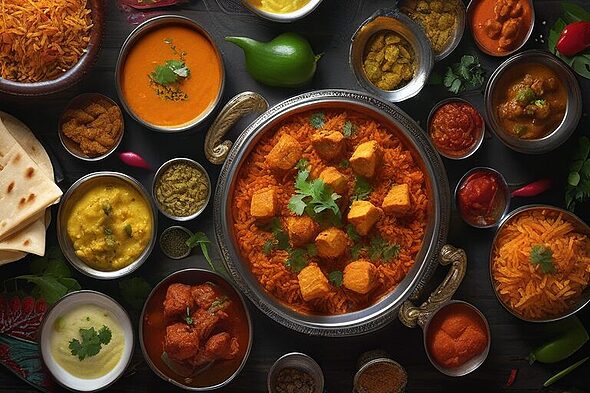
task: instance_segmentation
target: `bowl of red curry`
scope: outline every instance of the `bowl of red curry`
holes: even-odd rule
[[[162,379],[186,390],[200,392],[218,389],[228,384],[239,374],[246,362],[250,352],[253,338],[253,328],[250,316],[244,300],[235,287],[219,274],[201,269],[185,269],[172,274],[157,284],[150,294],[144,306],[139,323],[139,339],[143,355],[150,368]]]
[[[474,154],[482,144],[485,132],[485,123],[483,118],[476,108],[467,101],[459,98],[448,98],[438,103],[431,111],[428,118],[428,134],[435,147],[440,154],[445,157],[454,160],[464,159]]]
[[[508,211],[510,199],[510,192],[506,181],[502,174],[492,168],[482,167],[478,167],[470,170],[460,180],[455,190],[455,199],[457,208],[463,220],[468,224],[477,228],[491,228],[497,226]]]

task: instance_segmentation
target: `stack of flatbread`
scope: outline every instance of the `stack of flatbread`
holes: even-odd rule
[[[21,259],[29,253],[43,256],[45,252],[46,230],[51,218],[50,206],[58,202],[62,194],[60,188],[55,184],[52,164],[46,151],[28,127],[17,119],[0,111],[0,265]]]

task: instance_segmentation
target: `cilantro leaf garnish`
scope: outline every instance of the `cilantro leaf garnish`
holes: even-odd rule
[[[309,169],[309,161],[305,159],[301,159],[296,163],[295,168],[299,171],[303,171]]]
[[[535,245],[531,247],[530,260],[533,265],[539,265],[545,274],[550,273],[554,273],[556,269],[555,268],[553,257],[553,251],[548,247],[541,245]]]
[[[369,256],[372,261],[381,260],[384,262],[388,262],[396,258],[400,250],[400,246],[397,244],[388,243],[387,241],[380,236],[376,236],[371,239],[369,249]]]
[[[190,308],[188,306],[186,309],[186,313],[184,317],[184,320],[187,325],[193,325],[194,322],[190,312]]]
[[[209,252],[208,245],[210,241],[205,233],[201,232],[195,232],[186,242],[186,244],[190,249],[200,246],[201,251],[203,254],[209,265],[213,271],[217,271],[210,257]]]
[[[348,160],[344,159],[339,163],[339,167],[344,169],[349,168],[350,164],[350,162]]]
[[[190,69],[186,65],[184,61],[180,60],[168,60],[162,65],[160,64],[156,66],[153,72],[149,75],[152,80],[156,83],[163,85],[173,84],[178,82],[182,79],[188,78],[190,75]]]
[[[289,256],[285,262],[285,265],[293,271],[293,272],[298,273],[306,267],[308,263],[307,257],[306,250],[300,249],[298,248],[296,249],[289,250]]]
[[[323,127],[325,123],[325,114],[322,112],[316,112],[311,115],[310,119],[310,123],[314,128],[319,129]]]
[[[329,282],[338,287],[342,286],[343,280],[343,272],[339,271],[331,271],[328,276]]]
[[[265,242],[263,246],[263,253],[268,256],[272,251],[276,249],[283,250],[287,250],[289,247],[289,239],[288,235],[281,226],[280,220],[275,218],[271,223],[265,230],[269,231],[273,234],[273,239],[270,239]]]
[[[461,58],[460,62],[448,67],[445,75],[443,81],[444,86],[447,87],[450,92],[457,94],[469,88],[473,89],[481,87],[484,81],[484,72],[477,57],[472,55],[465,55]]]
[[[573,155],[569,170],[565,192],[565,196],[566,206],[569,210],[574,211],[577,203],[582,203],[590,199],[590,139],[585,136],[580,138],[576,150]]]
[[[343,126],[343,128],[342,133],[344,137],[349,138],[353,135],[356,130],[356,128],[352,122],[350,121],[346,121]]]
[[[366,200],[373,190],[372,186],[365,178],[360,176],[356,176],[355,186],[352,198],[354,200]]]
[[[224,309],[229,305],[230,301],[228,297],[226,296],[222,296],[220,297],[215,299],[212,303],[208,310],[209,313],[213,314],[218,311]]]
[[[107,326],[103,325],[97,333],[94,327],[86,329],[81,328],[79,330],[81,341],[77,339],[72,339],[69,343],[68,349],[69,348],[73,356],[77,356],[80,361],[84,360],[85,358],[97,355],[100,351],[103,345],[107,345],[110,343],[112,336],[112,332]]]
[[[310,173],[309,168],[298,172],[295,182],[296,194],[292,196],[289,202],[288,207],[291,211],[300,216],[306,211],[306,208],[310,208],[312,213],[318,214],[329,209],[337,218],[341,218],[340,207],[334,202],[342,197],[333,192],[329,186],[324,183],[321,179],[308,180]]]

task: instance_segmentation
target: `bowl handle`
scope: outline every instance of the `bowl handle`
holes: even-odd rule
[[[417,325],[423,327],[433,313],[439,309],[443,304],[449,301],[460,285],[464,277],[467,266],[467,257],[465,251],[450,245],[446,245],[442,247],[440,254],[440,264],[444,266],[451,265],[448,273],[443,281],[421,306],[417,307],[409,300],[404,302],[401,307],[399,313],[399,319],[406,326],[411,328]]]
[[[258,93],[246,91],[239,94],[232,98],[222,109],[208,130],[205,139],[205,153],[206,157],[211,163],[219,165],[224,162],[232,146],[232,141],[228,140],[223,140],[226,134],[233,125],[241,118],[251,113],[260,113],[264,112],[268,109],[269,105],[266,99]]]

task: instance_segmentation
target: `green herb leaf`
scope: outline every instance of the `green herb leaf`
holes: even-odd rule
[[[163,85],[171,84],[176,83],[180,80],[186,78],[190,76],[190,71],[182,60],[168,60],[162,65],[156,65],[155,70],[149,75],[152,80],[157,83]]]
[[[152,289],[152,286],[144,279],[140,277],[134,277],[120,282],[118,284],[121,295],[125,301],[135,309],[139,310],[143,307],[144,303]]]
[[[209,313],[213,314],[218,311],[222,310],[228,307],[230,302],[228,297],[226,296],[222,296],[220,297],[215,299],[212,303],[208,310]]]
[[[367,199],[373,190],[372,186],[366,178],[360,176],[356,176],[354,189],[352,199],[355,200],[363,200]]]
[[[314,128],[319,129],[323,127],[325,123],[325,114],[322,112],[316,112],[311,115],[310,119],[310,123]]]
[[[344,159],[339,163],[339,167],[345,169],[350,167],[350,162],[348,160]]]
[[[586,11],[584,8],[577,4],[569,2],[563,1],[561,4],[564,11],[572,20],[572,22],[579,21],[590,21],[590,12]]]
[[[281,223],[279,219],[275,218],[270,225],[265,228],[265,230],[270,231],[275,239],[270,239],[265,242],[263,246],[263,254],[268,255],[275,249],[286,250],[290,247],[288,234],[282,229]]]
[[[359,242],[361,239],[360,235],[358,233],[353,225],[349,224],[348,226],[347,224],[346,230],[347,236],[354,242]]]
[[[190,326],[193,325],[194,322],[192,317],[191,314],[189,306],[188,308],[187,306],[186,311],[184,318],[185,323]]]
[[[578,186],[579,183],[581,178],[579,173],[577,172],[571,172],[568,177],[568,184],[574,187]]]
[[[369,250],[369,256],[372,261],[381,260],[384,262],[388,262],[394,259],[398,256],[401,247],[397,244],[390,244],[380,236],[376,236],[371,239]]]
[[[191,249],[197,247],[195,246],[200,246],[201,251],[203,254],[209,265],[213,271],[217,271],[209,255],[208,245],[210,241],[205,233],[201,232],[196,232],[186,241],[186,245]]]
[[[548,247],[541,245],[534,245],[531,249],[530,256],[530,260],[533,265],[539,265],[544,273],[555,273],[555,268],[553,258],[553,254],[552,250]]]
[[[305,171],[309,169],[309,161],[305,159],[300,159],[297,163],[295,167],[298,171]]]
[[[590,198],[590,161],[589,157],[590,153],[590,140],[584,136],[579,139],[578,145],[572,156],[572,161],[570,165],[565,192],[565,197],[566,207],[573,211],[577,204],[585,202]]]
[[[288,206],[291,211],[300,216],[309,209],[316,214],[329,210],[340,220],[341,214],[340,209],[336,202],[341,196],[333,192],[331,188],[320,179],[308,180],[310,172],[306,169],[298,172],[295,182],[295,186],[297,193],[291,197]]]
[[[266,240],[264,244],[263,243],[263,248],[262,250],[265,256],[266,254],[266,256],[270,255],[274,248],[274,244],[273,240]]]
[[[132,237],[132,228],[131,224],[126,224],[124,228],[124,230],[127,236],[130,238]]]
[[[478,58],[472,55],[464,55],[459,62],[447,68],[443,81],[444,86],[451,92],[455,94],[458,94],[468,88],[476,89],[482,86],[484,81],[484,72]]]
[[[59,299],[68,293],[68,288],[61,283],[59,281],[56,277],[48,275],[48,276],[23,275],[15,278],[18,279],[25,280],[30,283],[35,285],[37,292],[48,304],[52,304],[56,303]]]
[[[341,287],[343,282],[343,272],[339,271],[331,271],[328,276],[329,282],[333,284],[334,286]]]
[[[69,348],[73,356],[77,356],[80,361],[84,360],[85,358],[97,355],[100,351],[103,345],[107,345],[111,342],[112,335],[111,331],[108,327],[103,325],[98,333],[94,327],[86,329],[79,329],[80,336],[82,341],[73,338],[69,343],[68,349]]]
[[[356,132],[356,128],[352,122],[350,121],[346,121],[344,124],[343,128],[342,133],[344,137],[349,138]]]
[[[293,271],[293,272],[298,273],[307,266],[308,262],[307,258],[306,251],[302,249],[294,249],[290,250],[288,259],[285,261],[285,265]]]
[[[459,94],[462,90],[463,86],[462,80],[460,79],[456,79],[452,84],[448,90],[453,93],[455,94]]]
[[[358,259],[364,247],[361,243],[355,243],[351,249],[351,255],[354,260]]]
[[[311,243],[306,246],[306,253],[311,257],[317,256],[317,252],[318,254],[317,248],[315,244]]]

